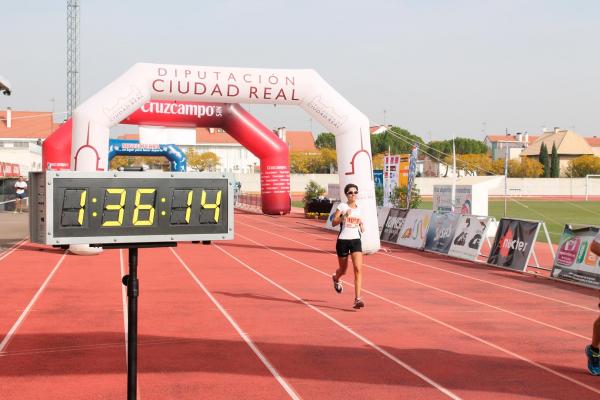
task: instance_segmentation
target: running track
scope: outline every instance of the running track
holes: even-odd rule
[[[297,215],[276,218],[252,214],[236,213],[235,241],[214,243],[209,246],[182,244],[176,248],[140,249],[139,399],[364,399],[600,399],[600,378],[587,375],[583,348],[589,341],[591,324],[597,314],[597,295],[590,290],[421,252],[398,248],[365,257],[364,295],[366,308],[357,312],[351,308],[353,298],[352,277],[345,278],[343,295],[334,293],[330,277],[337,263],[332,250],[336,234],[319,228],[322,223],[306,220]],[[127,251],[109,250],[96,257],[81,257],[26,242],[0,255],[0,399],[122,399],[126,397],[125,295],[120,279],[126,269]]]

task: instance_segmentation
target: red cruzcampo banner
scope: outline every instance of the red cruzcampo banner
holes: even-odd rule
[[[499,224],[491,251],[488,260],[488,264],[494,265],[520,271],[525,270],[538,234],[540,223],[536,221],[527,221],[502,218]]]
[[[573,282],[597,289],[600,289],[600,258],[590,251],[590,246],[592,241],[599,231],[599,228],[591,226],[577,229],[573,229],[570,225],[565,225],[564,230],[559,242],[558,251],[555,258],[552,271],[551,276],[558,279]]]
[[[381,232],[380,239],[387,242],[396,243],[400,234],[401,229],[407,214],[409,210],[403,209],[399,209],[394,208],[390,209],[385,223]]]

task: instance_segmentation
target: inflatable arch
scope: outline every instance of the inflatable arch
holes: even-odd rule
[[[119,155],[134,156],[163,156],[169,160],[171,171],[178,172],[185,172],[187,169],[187,163],[185,155],[180,148],[173,144],[142,144],[135,140],[125,140],[111,139],[109,143],[109,155],[108,159],[109,163],[114,157]]]
[[[71,156],[72,169],[83,171],[104,170],[107,160],[110,128],[125,119],[150,100],[205,101],[228,103],[252,103],[296,105],[302,108],[336,136],[336,141],[340,187],[354,182],[359,188],[359,203],[366,230],[363,236],[363,248],[368,254],[380,248],[371,157],[368,119],[330,86],[314,70],[293,70],[188,66],[140,63],[133,66],[122,75],[74,110]]]
[[[243,108],[239,104],[160,101],[152,101],[144,105],[119,123],[152,126],[187,127],[213,127],[222,128],[260,160],[261,186],[261,200],[263,213],[276,215],[289,213],[291,209],[290,192],[289,150],[286,143],[281,140]],[[72,126],[72,120],[68,120],[43,142],[42,160],[44,168],[53,169],[68,169],[70,165]],[[91,156],[97,163],[97,169],[102,165],[95,152]]]

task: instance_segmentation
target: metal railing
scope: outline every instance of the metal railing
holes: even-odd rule
[[[243,208],[258,209],[262,209],[262,203],[260,194],[253,194],[251,193],[243,194],[235,194],[234,201],[235,207],[245,209]]]

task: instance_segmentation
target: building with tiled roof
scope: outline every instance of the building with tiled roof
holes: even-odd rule
[[[49,112],[15,111],[8,109],[0,111],[0,138],[4,140],[7,139],[44,139],[58,128],[59,124],[53,123],[53,114]]]
[[[311,131],[287,131],[283,139],[288,145],[290,153],[295,152],[312,153],[314,154],[319,152],[315,145],[314,138]]]
[[[509,159],[514,159],[518,158],[522,150],[539,138],[536,136],[529,136],[528,133],[517,133],[514,135],[510,134],[500,135],[487,135],[483,142],[489,148],[493,160],[500,159],[504,159],[508,148]]]
[[[583,137],[592,148],[594,155],[599,156],[600,156],[600,138],[596,136],[592,136],[594,137]]]
[[[41,170],[41,142],[44,139],[58,128],[59,124],[54,123],[52,112],[20,111],[16,111],[9,109],[0,111],[0,162],[19,164],[21,173],[24,175],[31,171]]]
[[[392,125],[375,125],[377,126],[372,126],[368,129],[370,130],[370,134],[374,135],[383,133],[387,131],[388,129],[392,128]]]
[[[561,130],[555,127],[554,131],[545,133],[521,152],[521,157],[528,157],[538,159],[541,149],[542,143],[545,144],[550,155],[553,145],[556,145],[561,175],[564,173],[570,161],[583,155],[594,155],[594,151],[587,139],[570,130]]]

